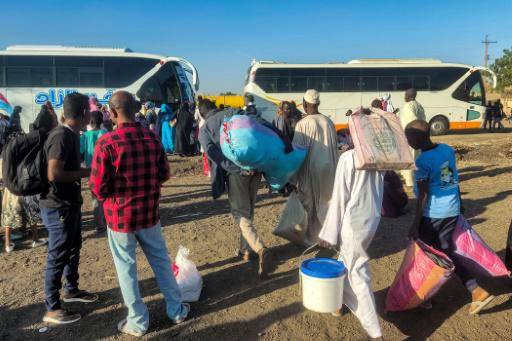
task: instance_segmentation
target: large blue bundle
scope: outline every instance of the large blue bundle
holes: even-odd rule
[[[285,147],[284,143],[278,135],[271,129],[263,125],[253,118],[246,115],[234,115],[225,117],[221,130],[220,144],[223,154],[230,160],[243,169],[250,171],[254,170],[264,173],[265,177],[272,189],[277,190],[281,189],[289,182],[291,177],[295,174],[304,161],[308,150],[294,145],[294,149],[291,153],[285,154]]]

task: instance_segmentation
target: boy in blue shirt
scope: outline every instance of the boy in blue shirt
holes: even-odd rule
[[[431,141],[429,124],[421,120],[416,120],[408,124],[405,131],[409,145],[414,149],[421,149],[421,154],[416,161],[417,169],[415,173],[415,191],[417,199],[415,218],[408,235],[412,239],[418,238],[427,244],[447,254],[452,260],[455,266],[455,272],[472,295],[472,301],[469,311],[471,315],[478,313],[495,298],[479,286],[476,281],[454,255],[454,246],[452,240],[452,236],[458,217],[461,212],[461,201],[458,180],[458,173],[456,165],[454,149],[445,144],[436,144]]]
[[[85,132],[80,136],[80,153],[85,163],[87,168],[91,168],[94,152],[94,150],[97,140],[104,134],[108,132],[100,127],[103,122],[103,114],[99,111],[93,111],[91,114],[91,118],[90,125],[92,129]],[[96,199],[94,195],[92,195],[92,199],[94,223],[97,234],[106,231],[106,223],[103,208],[103,204]]]

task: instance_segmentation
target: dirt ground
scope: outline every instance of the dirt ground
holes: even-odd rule
[[[353,315],[347,314],[340,318],[308,311],[302,307],[298,281],[298,267],[302,250],[271,234],[284,204],[284,198],[268,195],[266,190],[261,189],[256,211],[256,224],[265,242],[272,247],[278,262],[276,271],[269,279],[262,281],[256,277],[254,264],[240,263],[235,256],[240,235],[231,218],[226,197],[212,202],[207,178],[197,174],[200,168],[200,159],[172,159],[171,164],[175,176],[165,184],[161,205],[162,224],[170,252],[173,257],[179,245],[186,245],[204,278],[204,287],[201,300],[193,305],[190,319],[176,327],[166,318],[164,303],[149,266],[142,253],[138,264],[141,291],[149,308],[151,323],[145,340],[365,340],[365,334]],[[97,237],[92,230],[90,196],[84,189],[84,238],[80,269],[80,284],[82,288],[98,293],[101,299],[95,304],[71,304],[66,307],[85,316],[79,323],[63,327],[52,326],[44,333],[39,333],[39,329],[45,326],[41,321],[44,311],[43,279],[46,248],[30,249],[27,244],[19,245],[13,254],[0,253],[0,338],[6,340],[35,340],[41,338],[55,340],[127,340],[132,338],[118,333],[116,326],[126,313],[118,286],[116,274],[105,236]],[[462,285],[455,279],[450,280],[434,299],[432,311],[418,310],[384,315],[383,310],[386,292],[400,264],[407,241],[406,233],[412,217],[410,213],[398,219],[383,219],[376,237],[370,249],[373,284],[384,335],[387,340],[421,339],[444,340],[499,340],[512,339],[512,300],[508,299],[512,289],[510,280],[483,281],[483,285],[499,297],[478,317],[469,317],[467,311],[470,298]],[[437,138],[456,147],[459,154],[459,166],[464,205],[472,225],[489,244],[503,256],[508,227],[512,217],[510,209],[512,189],[512,139],[509,134],[469,134],[451,135]]]

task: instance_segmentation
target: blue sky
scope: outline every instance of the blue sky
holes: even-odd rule
[[[214,1],[128,0],[120,1],[74,0],[60,1],[4,0],[2,6],[0,38],[0,48],[15,44],[49,44],[129,47],[136,51],[185,57],[198,67],[201,83],[200,92],[213,93],[227,90],[241,92],[245,74],[252,58],[293,62],[316,62],[345,61],[358,58],[411,58],[416,57],[437,58],[447,61],[483,65],[483,53],[481,41],[486,33],[499,42],[490,46],[491,58],[499,57],[503,49],[512,47],[512,26],[508,17],[512,11],[512,0],[479,1],[467,0],[435,0],[367,1],[363,0],[313,1],[265,1]]]

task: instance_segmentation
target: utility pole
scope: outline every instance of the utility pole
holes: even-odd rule
[[[484,67],[486,67],[488,66],[489,56],[488,51],[490,43],[491,44],[497,43],[497,41],[489,41],[488,36],[487,34],[485,37],[485,40],[481,42],[484,46],[485,51],[484,58]]]

